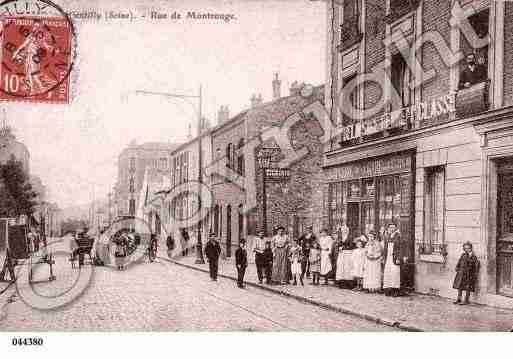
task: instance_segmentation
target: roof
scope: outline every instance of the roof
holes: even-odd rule
[[[300,94],[287,96],[263,103],[252,108],[244,110],[232,118],[214,127],[211,131],[212,135],[215,132],[221,131],[228,127],[236,125],[240,121],[249,120],[268,115],[279,116],[281,120],[285,120],[289,116],[308,104],[314,102],[315,99],[324,99],[324,85],[314,86],[313,96],[308,97],[304,97]],[[280,109],[279,113],[272,111],[272,109]]]

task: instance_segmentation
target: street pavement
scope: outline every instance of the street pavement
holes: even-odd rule
[[[305,279],[305,286],[281,285],[275,285],[271,286],[258,284],[255,263],[250,263],[246,271],[245,281],[255,287],[264,289],[277,294],[331,310],[335,312],[349,313],[356,316],[406,330],[421,331],[511,331],[513,326],[513,311],[475,304],[467,306],[454,305],[450,299],[413,293],[407,296],[397,298],[387,297],[381,294],[370,294],[337,288],[331,282],[329,286],[311,286],[311,280]],[[236,280],[236,269],[232,258],[220,260],[219,267],[219,274]],[[173,258],[175,262],[192,269],[208,272],[208,264],[196,265],[194,256]]]
[[[154,263],[147,262],[136,264],[121,272],[109,267],[86,267],[93,270],[91,279],[83,293],[74,301],[58,309],[44,310],[35,309],[32,302],[16,292],[15,285],[0,296],[0,306],[4,312],[0,317],[0,331],[211,331],[392,331],[392,328],[349,315],[334,312],[256,288],[238,289],[233,280],[220,278],[218,282],[213,282],[204,273],[188,269],[160,258]],[[40,296],[60,297],[65,296],[67,292],[87,270],[72,269],[65,255],[56,256],[55,274],[58,280],[47,282],[47,266],[42,266],[35,271],[35,280],[42,280],[32,286],[33,292]],[[20,281],[21,294],[31,286]],[[65,242],[53,247],[65,250]]]

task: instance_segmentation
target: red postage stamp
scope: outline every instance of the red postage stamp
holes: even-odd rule
[[[2,17],[0,23],[0,41],[1,45],[0,54],[1,61],[0,74],[0,100],[14,101],[18,100],[45,103],[69,103],[70,97],[70,74],[73,66],[72,49],[73,31],[71,23],[66,18],[14,17]]]

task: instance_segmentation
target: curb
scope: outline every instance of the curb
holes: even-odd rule
[[[361,312],[346,308],[336,306],[318,301],[294,294],[289,293],[285,291],[251,282],[245,282],[245,284],[254,287],[297,300],[301,302],[310,304],[332,311],[353,316],[383,325],[411,332],[423,332],[427,330],[418,327],[405,325],[387,318],[381,317],[371,314]],[[174,260],[162,257],[159,258],[180,266],[202,272],[208,273],[208,270],[195,266],[187,264]],[[233,276],[220,273],[217,276],[235,281],[238,279]]]

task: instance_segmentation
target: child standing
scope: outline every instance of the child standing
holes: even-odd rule
[[[320,271],[321,253],[319,244],[316,240],[313,244],[313,248],[310,249],[309,260],[310,266],[310,270],[312,274],[313,285],[319,285],[320,275]]]
[[[302,285],[304,285],[301,276],[300,278],[301,270],[301,262],[302,252],[297,239],[295,239],[292,245],[289,250],[289,257],[291,270],[291,274],[293,279],[293,285],[297,285],[297,277],[299,276],[301,284]]]
[[[352,257],[352,264],[353,262],[352,270],[352,274],[356,282],[356,286],[355,290],[360,292],[363,288],[363,276],[364,272],[365,254],[364,242],[361,238],[356,243],[356,249],[353,250]]]
[[[466,242],[463,246],[464,253],[461,256],[456,267],[456,274],[453,285],[453,288],[458,290],[458,296],[454,304],[467,305],[469,304],[470,292],[474,292],[479,269],[479,262],[473,251],[472,245],[470,242]],[[465,289],[466,293],[464,302],[461,301],[462,297],[462,293]]]
[[[272,274],[273,258],[273,252],[271,246],[271,242],[266,240],[265,247],[263,254],[264,266],[266,280],[266,284],[270,285],[271,283]]]

